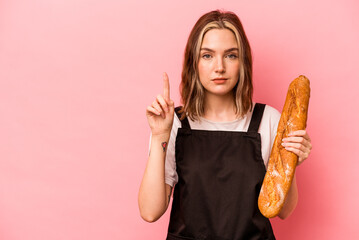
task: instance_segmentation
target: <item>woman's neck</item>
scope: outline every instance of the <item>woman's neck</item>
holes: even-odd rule
[[[235,106],[234,97],[231,93],[227,95],[223,96],[214,95],[209,93],[206,93],[204,103],[205,103],[204,108],[204,113],[203,117],[206,119],[213,121],[220,122],[225,122],[232,121],[238,118],[235,112]]]

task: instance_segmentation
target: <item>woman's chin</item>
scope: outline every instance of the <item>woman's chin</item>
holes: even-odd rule
[[[210,95],[219,96],[223,96],[223,97],[228,95],[233,96],[232,93],[232,89],[224,88],[226,89],[213,89],[210,91],[207,90],[206,93]]]

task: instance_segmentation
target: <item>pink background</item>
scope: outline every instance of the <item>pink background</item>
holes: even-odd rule
[[[207,1],[148,1],[40,0],[34,1],[2,0],[0,7],[0,240],[27,240],[164,239],[168,223],[169,211],[157,222],[149,225],[140,218],[137,203],[138,190],[147,159],[149,131],[145,116],[145,108],[162,89],[162,71],[169,72],[172,98],[179,104],[178,92],[184,47],[189,33],[196,20],[205,12],[219,8],[234,11],[240,16],[253,49],[254,63],[255,100],[269,104],[281,110],[290,81],[302,73],[311,80],[312,95],[309,110],[308,129],[314,146],[310,158],[296,170],[299,190],[299,202],[294,214],[284,221],[277,219],[272,221],[277,239],[358,239],[359,164],[358,155],[358,106],[359,5],[357,0],[332,1],[318,0],[282,0],[260,1],[255,0]]]

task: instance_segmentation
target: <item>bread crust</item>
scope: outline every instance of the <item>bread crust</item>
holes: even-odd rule
[[[304,76],[302,75],[291,82],[288,91],[277,130],[277,134],[273,145],[268,165],[266,174],[264,178],[258,200],[258,205],[259,209],[263,215],[268,218],[272,218],[278,215],[283,206],[293,179],[298,159],[297,155],[286,150],[281,144],[283,138],[287,137],[290,132],[298,130],[302,130],[306,128],[307,116],[310,93],[310,81]]]

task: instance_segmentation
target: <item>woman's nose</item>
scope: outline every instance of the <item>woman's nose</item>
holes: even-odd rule
[[[222,58],[218,58],[216,65],[215,71],[221,73],[223,73],[225,70],[224,62]]]

